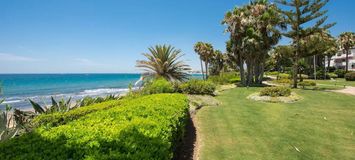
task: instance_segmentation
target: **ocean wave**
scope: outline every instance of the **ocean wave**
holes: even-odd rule
[[[9,104],[18,103],[24,100],[6,100],[2,103],[5,104]]]
[[[100,88],[98,89],[91,89],[85,90],[79,93],[78,95],[81,96],[97,96],[101,95],[116,94],[127,92],[130,90],[127,88]]]

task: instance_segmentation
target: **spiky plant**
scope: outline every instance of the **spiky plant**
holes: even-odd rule
[[[181,53],[181,50],[177,49],[170,45],[156,45],[156,46],[148,48],[149,52],[150,53],[143,53],[143,55],[149,60],[141,60],[137,61],[136,67],[140,68],[146,71],[151,75],[155,76],[156,77],[162,77],[170,81],[182,81],[187,79],[188,77],[187,71],[189,71],[190,67],[182,61],[179,60],[184,54]]]
[[[349,58],[349,54],[351,54],[350,49],[354,47],[355,47],[355,33],[353,32],[343,32],[345,33],[341,33],[339,37],[338,42],[340,46],[340,47],[343,51],[344,54],[346,54],[346,72],[348,72],[348,66]]]

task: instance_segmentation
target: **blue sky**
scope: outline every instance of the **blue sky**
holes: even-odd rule
[[[249,0],[59,0],[32,0],[28,1],[20,0],[0,0],[0,73],[106,73],[129,72],[140,72],[135,67],[136,60],[145,58],[140,54],[147,51],[147,47],[157,44],[170,44],[182,50],[187,55],[182,58],[195,69],[199,69],[199,61],[193,50],[193,44],[198,41],[203,41],[212,43],[216,49],[224,50],[228,35],[223,33],[224,27],[220,23],[226,11],[231,9],[236,5],[246,4]],[[354,0],[331,0],[326,8],[329,9],[329,22],[337,22],[336,26],[331,29],[332,34],[336,36],[343,31],[355,31],[355,20],[353,12]],[[287,43],[286,39],[280,43]]]

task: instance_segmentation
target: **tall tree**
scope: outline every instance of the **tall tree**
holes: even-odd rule
[[[188,72],[191,68],[183,62],[179,60],[183,55],[179,49],[176,49],[170,45],[156,45],[156,46],[148,48],[148,49],[150,53],[143,53],[143,55],[149,60],[143,60],[137,61],[136,67],[141,68],[151,74],[157,77],[162,77],[170,81],[182,81],[188,78],[187,70]]]
[[[326,5],[329,0],[277,0],[277,2],[292,9],[289,10],[279,10],[285,17],[285,22],[292,28],[287,32],[283,35],[293,40],[293,45],[295,49],[294,55],[292,56],[293,60],[293,87],[297,89],[297,82],[298,62],[301,57],[301,43],[302,39],[322,30],[326,30],[336,24],[334,23],[323,25],[328,17],[326,16],[327,10],[321,10]],[[316,22],[312,24],[313,20]]]
[[[225,54],[224,54],[219,50],[215,50],[212,57],[211,56],[210,67],[210,74],[213,75],[219,75],[220,73],[223,69],[225,62]]]
[[[240,71],[242,85],[250,85],[254,83],[261,84],[263,78],[265,62],[269,52],[273,46],[277,44],[281,36],[279,28],[283,28],[282,18],[278,10],[276,5],[270,3],[266,0],[256,0],[247,5],[234,8],[234,10],[227,12],[222,23],[227,26],[226,31],[230,33],[231,52],[235,55]],[[247,67],[246,77],[244,74],[244,63]]]
[[[212,44],[208,43],[201,42],[197,42],[194,46],[194,51],[200,56],[201,64],[203,60],[205,64],[205,79],[208,79],[208,73],[209,73],[208,69],[208,65],[213,55],[214,51]],[[202,72],[203,74],[203,69],[202,64],[201,67]]]
[[[344,54],[346,54],[346,69],[345,67],[346,72],[348,72],[349,54],[351,54],[351,50],[354,46],[355,48],[355,33],[353,32],[343,32],[345,33],[341,33],[338,40],[339,42],[340,47],[343,51]]]

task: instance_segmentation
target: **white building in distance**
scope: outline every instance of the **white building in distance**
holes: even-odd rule
[[[337,69],[344,69],[345,71],[346,65],[346,54],[343,53],[343,51],[339,51],[336,55],[331,58],[330,66],[333,67],[335,67]],[[351,71],[355,71],[355,48],[354,48],[350,50],[350,54],[348,56],[348,70]]]

